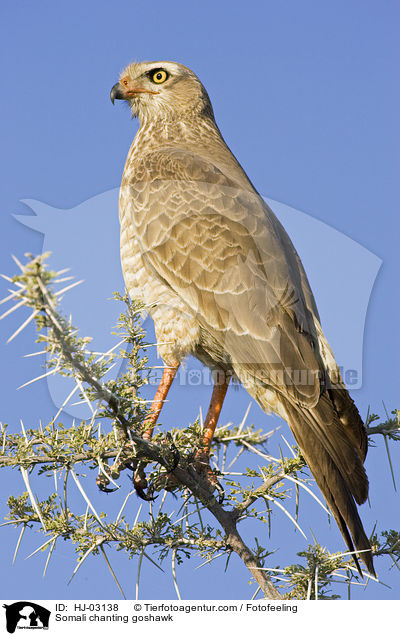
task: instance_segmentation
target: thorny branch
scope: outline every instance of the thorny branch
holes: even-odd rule
[[[44,429],[23,431],[23,435],[8,435],[6,426],[2,426],[0,467],[19,466],[29,487],[26,494],[9,500],[10,513],[8,522],[22,527],[18,548],[26,527],[36,522],[52,535],[39,549],[50,548],[46,568],[58,537],[69,538],[76,544],[80,559],[73,576],[90,554],[101,553],[121,590],[104,550],[104,544],[116,542],[131,555],[140,553],[139,568],[143,556],[151,559],[144,550],[150,546],[158,546],[161,561],[172,549],[174,580],[176,589],[175,564],[180,558],[178,550],[195,550],[209,563],[217,553],[236,553],[247,567],[265,598],[278,599],[283,597],[271,579],[286,580],[294,593],[304,594],[304,581],[314,580],[315,596],[322,598],[327,584],[340,566],[352,569],[342,554],[333,559],[323,551],[318,553],[320,577],[317,583],[313,566],[299,570],[282,570],[283,578],[264,566],[269,553],[259,545],[254,552],[246,545],[238,531],[238,523],[249,516],[268,522],[252,505],[261,500],[284,499],[286,495],[275,489],[286,479],[309,492],[306,481],[298,475],[305,464],[299,454],[290,459],[267,458],[272,461],[263,469],[242,473],[244,478],[261,478],[263,484],[246,488],[236,482],[225,480],[230,489],[225,505],[219,502],[193,466],[194,449],[201,433],[198,423],[184,430],[173,431],[166,435],[158,433],[151,443],[142,437],[147,413],[146,402],[139,397],[140,389],[146,382],[147,360],[144,356],[144,333],[138,323],[142,307],[125,297],[126,313],[120,317],[119,327],[124,333],[124,342],[130,351],[122,351],[119,356],[127,360],[128,370],[116,380],[103,380],[115,355],[111,351],[97,356],[88,349],[89,338],[77,338],[75,328],[56,310],[60,295],[74,285],[54,293],[53,288],[62,272],[50,272],[45,265],[46,254],[35,258],[29,256],[26,266],[19,264],[21,274],[9,280],[16,286],[7,298],[16,304],[3,317],[22,306],[30,307],[33,311],[11,338],[34,319],[40,333],[38,341],[44,344],[49,369],[74,378],[88,404],[98,403],[91,421],[69,429],[53,421]],[[103,514],[98,514],[73,467],[77,464],[88,464],[99,469],[97,482],[105,491],[111,482],[114,486],[122,471],[134,468],[139,460],[153,469],[150,475],[155,490],[169,490],[183,493],[183,507],[186,511],[179,525],[162,512],[163,501],[156,517],[150,512],[150,521],[128,525],[122,512],[132,491],[128,494],[115,522],[107,523]],[[240,427],[223,428],[216,432],[215,445],[224,448],[223,468],[228,446],[240,448],[236,460],[244,449],[266,456],[257,449],[269,436],[244,426],[245,418]],[[64,473],[63,500],[55,493],[42,503],[36,500],[29,485],[29,476],[36,465],[40,473],[52,470],[55,476]],[[85,515],[75,515],[67,506],[67,483],[71,474],[88,506]],[[375,536],[376,554],[389,554],[395,565],[400,559],[400,541],[396,532],[385,536],[385,546],[380,546]],[[369,428],[369,434],[379,433],[399,439],[398,417],[384,426]],[[219,523],[225,533],[212,529],[202,516],[207,510]],[[171,467],[171,439],[180,456],[179,465]],[[110,433],[100,433],[100,418],[113,422]],[[314,548],[304,553],[314,564]],[[200,523],[189,523],[188,519],[196,513]],[[190,502],[196,506],[189,512]]]

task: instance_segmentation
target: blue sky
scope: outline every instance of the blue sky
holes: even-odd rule
[[[88,315],[97,332],[102,333],[101,298],[106,305],[113,290],[123,288],[118,263],[117,209],[101,207],[100,237],[91,232],[91,224],[75,215],[79,205],[118,186],[128,148],[138,127],[126,108],[110,105],[109,92],[124,65],[135,59],[173,59],[193,68],[205,85],[213,102],[216,119],[228,144],[262,194],[312,216],[348,236],[383,261],[369,301],[364,330],[362,387],[352,393],[363,416],[369,408],[383,415],[382,400],[389,410],[398,406],[398,330],[399,140],[400,136],[398,64],[400,7],[396,1],[360,0],[325,2],[288,0],[245,3],[206,0],[194,3],[153,1],[150,7],[136,1],[35,3],[5,0],[1,5],[2,115],[0,122],[2,145],[0,156],[2,177],[0,271],[9,274],[15,271],[10,255],[41,251],[44,236],[19,223],[12,215],[32,214],[22,200],[42,201],[53,209],[76,210],[58,258],[64,268],[76,261],[77,244],[84,261],[97,262],[92,250],[93,236],[110,261],[109,275],[102,274],[95,284],[96,311],[84,304],[85,296],[70,296],[76,325]],[[9,565],[17,536],[14,530],[2,529],[0,597],[9,598],[112,598],[117,596],[115,585],[101,562],[93,560],[68,588],[65,584],[71,573],[71,551],[62,545],[44,580],[41,574],[44,558],[23,559],[39,545],[37,536],[28,537],[14,568]],[[42,371],[37,358],[22,359],[23,354],[34,350],[32,328],[8,345],[4,344],[20,316],[0,323],[2,390],[0,419],[18,431],[20,417],[30,426],[55,413],[46,382],[17,392],[16,387]],[[371,450],[366,464],[371,484],[370,502],[360,510],[368,532],[378,519],[380,529],[399,527],[399,501],[393,490],[382,440],[377,440],[377,447]],[[178,575],[186,598],[239,598],[250,596],[246,573],[236,564],[227,577],[217,561],[214,568],[196,570],[189,562]],[[323,303],[337,270],[337,277],[353,281],[355,295],[364,276],[340,248],[320,263],[318,285]],[[175,387],[163,420],[168,427],[178,402],[182,405],[182,426],[196,418],[199,403],[206,409],[209,389]],[[148,598],[174,598],[172,579],[145,565],[142,595]],[[316,528],[332,550],[342,549],[341,538],[304,498],[304,524]],[[344,348],[351,345],[345,324],[352,319],[338,280],[337,325],[331,336]],[[371,586],[359,598],[397,598],[396,577],[378,562],[383,580],[393,587]],[[242,389],[228,395],[221,422],[236,420],[250,400]],[[131,563],[111,554],[131,598],[136,571]],[[14,493],[22,488],[22,479],[14,472],[1,486],[1,511],[12,484]],[[253,406],[251,421],[267,430],[277,423]],[[293,531],[283,521],[270,543],[292,542]],[[282,546],[276,560],[297,559]],[[333,322],[330,310],[324,322]],[[296,538],[297,550],[305,546]],[[291,438],[286,424],[284,435]]]

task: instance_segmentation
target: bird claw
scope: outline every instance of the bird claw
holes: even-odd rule
[[[113,488],[108,488],[109,483],[110,485],[110,480],[103,474],[99,474],[96,479],[96,484],[100,491],[106,493],[110,493],[114,492],[119,489],[117,487]]]
[[[138,497],[145,501],[149,502],[150,501],[154,501],[157,497],[150,494],[148,493],[151,492],[151,486],[149,487],[148,492],[146,494],[145,490],[134,484],[134,487]]]
[[[110,493],[114,492],[118,490],[119,489],[115,487],[113,488],[109,488],[104,485],[98,485],[99,490],[102,492],[106,493]]]
[[[149,487],[143,468],[140,464],[133,476],[132,482],[135,490],[137,494],[142,500],[147,501],[152,501],[156,499],[156,496],[151,495],[154,491],[151,483]],[[146,494],[145,489],[149,489]]]
[[[139,463],[139,465],[136,469],[132,466],[126,466],[135,471],[132,479],[135,490],[138,496],[145,501],[153,501],[158,497],[153,495],[154,491],[157,486],[156,482],[148,483],[144,470],[143,464]],[[167,438],[170,443],[170,450],[172,454],[172,460],[169,466],[165,466],[165,475],[171,474],[178,466],[180,459],[180,454],[172,439],[171,433],[167,433]]]

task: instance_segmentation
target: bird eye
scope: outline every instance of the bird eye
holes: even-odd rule
[[[169,75],[166,71],[162,69],[159,69],[152,73],[151,78],[151,79],[154,83],[159,84],[163,83],[168,79]]]

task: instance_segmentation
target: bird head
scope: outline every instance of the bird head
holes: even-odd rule
[[[123,70],[118,81],[111,89],[110,97],[113,104],[115,99],[124,100],[128,102],[134,117],[138,117],[142,121],[146,120],[183,118],[195,113],[201,113],[213,117],[212,107],[207,92],[195,74],[188,68],[178,63],[165,61],[151,62],[132,63]]]

